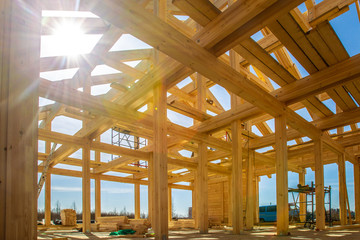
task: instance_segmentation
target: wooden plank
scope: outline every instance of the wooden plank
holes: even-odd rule
[[[103,181],[107,181],[118,182],[133,184],[138,183],[142,185],[149,185],[148,181],[129,178],[127,177],[121,177],[109,175],[100,175],[100,179]],[[52,170],[52,174],[66,176],[77,177],[81,178],[82,176],[82,172],[80,171],[70,170],[57,168],[53,168]],[[193,190],[193,187],[184,185],[174,184],[170,184],[168,185],[172,187],[170,188],[188,190]],[[44,167],[40,166],[38,168],[38,172],[42,172],[43,168]],[[90,174],[91,179],[95,179],[96,174]]]
[[[281,25],[287,32],[296,43],[318,70],[319,70],[323,69],[327,67],[324,61],[311,44],[302,30],[298,25],[290,14],[287,14],[278,19],[278,20]]]
[[[288,201],[288,163],[286,128],[286,116],[282,115],[275,118],[275,137],[276,147],[275,145],[276,153],[276,182],[277,216],[277,235],[281,235],[285,236],[288,235],[289,224]]]
[[[195,185],[196,191],[196,206],[197,220],[200,233],[208,233],[208,181],[207,158],[207,146],[203,143],[198,143],[198,157],[199,155],[198,163],[198,167],[196,173],[196,181]]]
[[[339,189],[339,201],[340,215],[339,213],[340,220],[340,224],[342,225],[346,225],[347,221],[347,217],[346,198],[346,193],[347,191],[346,186],[346,182],[345,163],[345,159],[343,154],[339,154],[338,157],[338,169]]]
[[[257,17],[247,19],[248,21],[246,24],[240,27],[235,31],[224,39],[218,43],[212,48],[212,52],[217,53],[224,52],[232,48],[237,45],[241,42],[246,38],[254,34],[261,29],[268,25],[276,19],[281,16],[285,14],[303,2],[301,1],[277,1],[266,9],[261,12],[262,13],[256,16]],[[255,29],[255,26],[257,26],[260,28]],[[239,6],[242,3],[238,3]],[[237,4],[233,4],[234,7]]]
[[[0,239],[37,239],[36,227],[37,215],[37,127],[38,93],[37,93],[40,45],[41,12],[40,1],[25,1],[21,2],[9,1],[1,1],[0,6],[0,55],[0,127],[1,131],[0,144]]]
[[[184,11],[192,18],[198,23],[202,25],[205,25],[215,17],[217,16],[216,13],[217,12],[220,14],[221,11],[217,8],[210,2],[207,0],[194,1],[182,0],[173,0],[173,2],[172,3],[180,9]]]
[[[309,73],[313,73],[317,71],[317,69],[314,64],[310,61],[308,57],[301,49],[288,33],[278,21],[274,21],[268,26],[271,31],[284,45],[299,62]]]
[[[345,11],[349,10],[348,5],[356,1],[354,0],[325,0],[317,4],[308,10],[308,20],[311,26],[315,27],[315,26],[324,21],[333,19],[335,17],[339,14],[339,11],[344,12],[341,10],[345,9]]]
[[[240,234],[243,230],[243,205],[242,207],[243,199],[242,190],[243,186],[242,179],[242,173],[243,169],[242,164],[242,124],[240,120],[232,122],[232,164],[231,185],[231,200],[232,212],[231,217],[229,214],[229,219],[232,218],[233,234]]]
[[[316,211],[316,229],[323,230],[325,229],[325,215],[324,194],[324,177],[323,156],[323,144],[321,140],[317,140],[315,141],[314,142],[314,147],[315,169],[315,189]]]

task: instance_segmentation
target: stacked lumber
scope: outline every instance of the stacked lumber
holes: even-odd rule
[[[195,224],[194,219],[180,219],[176,221],[170,221],[169,224],[169,229],[172,230],[177,230],[185,228],[195,228]]]
[[[99,231],[108,232],[116,231],[120,229],[125,229],[123,228],[119,228],[119,226],[124,226],[128,224],[129,222],[127,216],[114,216],[110,217],[98,217],[97,221],[99,224],[99,228],[98,226]]]
[[[76,211],[72,209],[62,209],[60,213],[61,221],[62,225],[67,226],[75,226],[76,224]]]
[[[130,220],[130,229],[132,229],[137,232],[134,234],[141,235],[146,234],[148,232],[148,228],[152,227],[151,226],[151,223],[146,219],[132,219],[134,220]]]

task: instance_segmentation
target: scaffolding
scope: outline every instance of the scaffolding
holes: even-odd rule
[[[311,186],[308,185],[302,186],[298,184],[297,188],[289,188],[288,192],[291,193],[293,201],[289,206],[293,207],[290,211],[290,222],[297,222],[304,223],[304,227],[307,227],[313,229],[315,226],[316,221],[315,210],[315,187],[313,182],[311,182]],[[331,227],[333,222],[331,214],[331,186],[327,186],[329,187],[324,187],[324,193],[325,201],[324,205],[325,211],[325,220]],[[304,204],[306,210],[305,214],[300,212],[300,204]],[[305,194],[306,196],[304,202],[300,202],[300,194]],[[301,219],[305,219],[305,221],[301,221]]]
[[[143,138],[136,136],[130,134],[130,131],[117,127],[113,127],[112,129],[111,127],[111,144],[114,145],[127,148],[134,149],[139,149],[146,146],[147,144],[147,140]],[[138,161],[131,164],[131,165],[139,167],[146,168],[148,167],[147,162],[148,161]],[[111,160],[113,160],[118,158],[121,156],[111,154]]]

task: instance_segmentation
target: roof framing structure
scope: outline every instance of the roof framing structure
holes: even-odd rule
[[[38,152],[38,172],[43,175],[40,187],[48,185],[52,174],[83,178],[83,203],[84,231],[90,231],[89,211],[90,179],[96,179],[96,217],[100,216],[100,181],[104,180],[149,186],[149,214],[158,239],[168,238],[168,189],[175,188],[195,191],[196,224],[202,232],[207,232],[207,184],[228,179],[232,183],[231,204],[234,210],[231,217],[234,233],[243,231],[242,208],[236,205],[243,201],[243,186],[247,189],[246,197],[253,196],[249,189],[253,181],[246,181],[265,175],[277,174],[277,203],[280,210],[287,204],[287,170],[302,174],[308,166],[315,170],[317,190],[323,186],[323,165],[348,161],[354,165],[354,172],[359,171],[360,141],[359,129],[360,115],[360,55],[350,56],[329,21],[347,12],[355,0],[324,0],[317,4],[312,0],[306,0],[303,13],[298,7],[305,0],[255,0],[251,1],[199,0],[94,0],[88,1],[62,0],[42,0],[38,5],[42,11],[78,11],[95,14],[80,17],[66,16],[43,16],[38,37],[52,35],[54,27],[64,19],[81,26],[83,33],[101,35],[89,53],[79,55],[76,59],[69,56],[51,56],[38,58],[38,73],[61,71],[76,68],[74,76],[54,81],[40,76],[38,90],[34,95],[55,102],[38,108],[38,139],[46,142],[46,153]],[[115,126],[134,137],[146,139],[148,145],[129,148],[113,145],[100,137]],[[52,120],[62,115],[82,122],[82,128],[73,135],[51,131]],[[114,51],[113,46],[126,35],[131,35],[149,45],[147,49],[130,49]],[[172,122],[166,114],[169,109],[193,121],[192,126],[186,127]],[[230,94],[231,108],[224,110],[223,97],[210,90],[214,85],[223,87]],[[285,215],[278,215],[278,235],[288,235],[288,220]],[[119,73],[91,74],[98,65],[107,65]],[[91,94],[91,89],[107,83],[111,88],[107,93],[95,96]],[[317,228],[325,229],[324,211],[317,211]],[[360,192],[355,193],[356,220],[360,222]],[[100,157],[100,153],[116,155],[116,159],[106,162]],[[57,164],[82,167],[82,171],[63,168]],[[251,215],[246,215],[245,228],[252,228]],[[306,112],[311,116],[311,121],[298,114],[299,109]],[[82,149],[82,159],[70,155]],[[333,102],[336,113],[326,105],[326,101]],[[323,200],[323,191],[316,190],[317,198]],[[298,68],[303,68],[309,75],[303,77]],[[180,154],[184,150],[191,152],[191,157]],[[177,84],[185,79],[189,82],[182,87]],[[148,167],[140,166],[139,161],[147,161]],[[129,61],[139,61],[135,66],[129,66]],[[90,151],[95,151],[95,159],[90,159]],[[360,179],[355,176],[355,184],[359,187]],[[62,146],[51,149],[51,143]],[[122,178],[111,173],[123,173]],[[268,124],[274,118],[275,125]],[[255,40],[254,34],[262,36]],[[293,139],[295,144],[286,144]],[[46,202],[51,196],[46,193]],[[137,208],[134,215],[140,215]]]

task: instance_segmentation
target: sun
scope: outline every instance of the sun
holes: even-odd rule
[[[67,55],[72,56],[80,54],[82,51],[84,44],[86,44],[85,37],[86,36],[80,26],[80,25],[75,24],[67,22],[65,22],[60,24],[54,29],[54,33],[56,44],[56,46],[61,54],[62,55]]]

